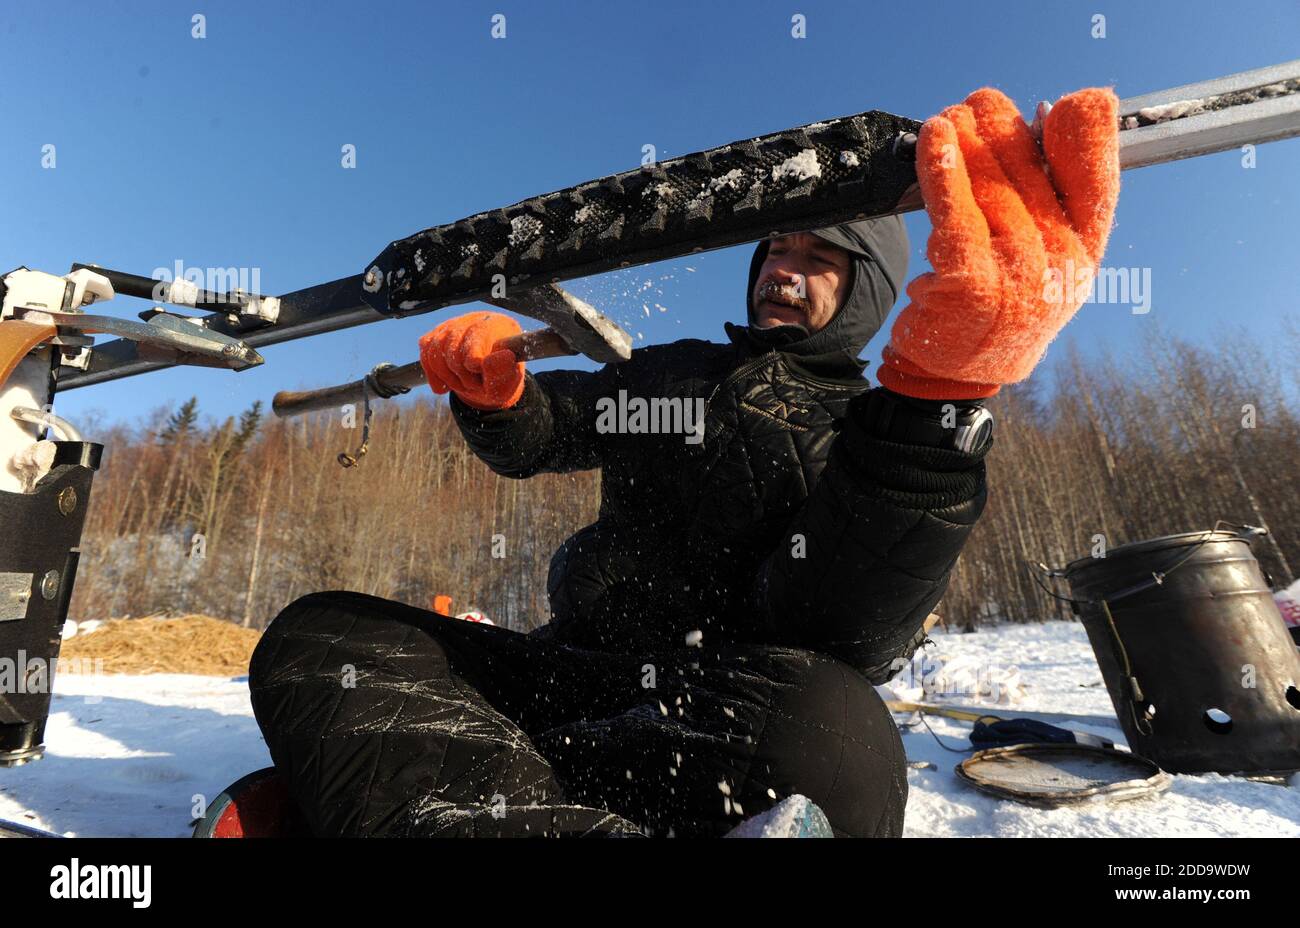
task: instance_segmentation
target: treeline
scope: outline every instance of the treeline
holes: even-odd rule
[[[431,399],[376,410],[368,453],[351,469],[339,466],[339,453],[355,453],[362,440],[362,421],[348,428],[341,414],[262,422],[260,407],[217,426],[199,430],[191,420],[192,404],[143,428],[118,428],[96,439],[106,442],[104,465],[95,479],[71,613],[73,617],[202,613],[261,628],[286,604],[306,592],[346,588],[427,607],[435,594],[451,594],[457,612],[476,606],[499,623],[522,628],[540,624],[546,615],[545,573],[551,553],[574,528],[595,519],[599,478],[595,472],[512,481],[494,476],[466,447],[445,404]],[[245,438],[249,423],[255,423],[256,439]]]
[[[1041,562],[1055,568],[1092,553],[1100,542],[1108,550],[1126,542],[1212,528],[1217,520],[1269,527],[1272,535],[1253,544],[1254,552],[1276,587],[1290,585],[1300,564],[1300,498],[1296,493],[1300,464],[1300,423],[1294,402],[1300,391],[1296,352],[1287,356],[1279,340],[1266,351],[1241,334],[1203,347],[1156,329],[1134,356],[1084,361],[1074,349],[1054,369],[1056,384],[1048,398],[1035,383],[1004,391],[991,406],[997,418],[995,446],[988,460],[990,502],[964,553],[940,611],[948,622],[971,628],[990,615],[1016,622],[1069,615],[1069,605],[1044,593],[1030,565]],[[1300,341],[1293,330],[1287,336],[1292,347]]]
[[[600,477],[594,472],[514,481],[496,477],[468,451],[447,409],[431,397],[411,404],[381,404],[374,417],[369,452],[355,468],[340,467],[339,452],[356,453],[363,429],[339,413],[289,421],[266,420],[259,405],[219,424],[200,426],[197,400],[136,427],[119,426],[93,439],[106,442],[104,466],[96,476],[71,614],[76,618],[199,612],[262,628],[286,603],[309,591],[348,588],[427,607],[436,593],[452,595],[457,612],[475,606],[503,625],[524,630],[546,621],[546,568],[561,540],[596,517]],[[1030,621],[1069,613],[1034,582],[1029,563],[1058,566],[1092,551],[1100,535],[1107,547],[1164,534],[1210,528],[1217,519],[1270,526],[1274,541],[1256,542],[1256,554],[1279,585],[1289,584],[1300,561],[1300,502],[1295,491],[1300,458],[1300,420],[1287,396],[1300,394],[1295,368],[1278,365],[1278,345],[1266,351],[1242,337],[1203,347],[1157,332],[1137,357],[1084,362],[1076,353],[1055,367],[1056,389],[1030,386],[1007,390],[990,404],[998,421],[989,467],[990,503],[962,558],[941,610],[949,626],[972,627],[989,620]]]

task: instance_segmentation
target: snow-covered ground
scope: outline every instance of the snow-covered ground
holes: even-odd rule
[[[229,784],[250,771],[270,764],[270,758],[252,714],[246,681],[226,678],[177,674],[133,675],[90,675],[56,674],[54,699],[45,739],[46,757],[18,768],[0,769],[0,818],[56,832],[81,836],[189,836],[197,802],[210,802]]]
[[[46,738],[46,758],[23,767],[0,770],[0,817],[69,835],[187,836],[200,795],[210,802],[231,781],[270,762],[252,715],[244,680],[181,675],[99,676],[60,675]],[[936,769],[910,769],[907,836],[1300,836],[1300,774],[1285,787],[1216,775],[1178,775],[1167,793],[1151,798],[1046,811],[988,797],[959,783],[952,771],[960,756],[943,749],[922,725],[903,733],[910,761],[931,761]],[[1006,692],[1002,706],[974,695],[950,698],[951,703],[988,705],[1004,716],[1020,710],[1094,716],[1097,722],[1068,722],[1072,727],[1123,740],[1084,630],[1068,622],[1033,626],[1009,626],[969,635],[937,634],[927,659],[944,658],[948,667],[978,668]],[[932,717],[929,726],[950,747],[969,748],[969,723]],[[907,672],[892,685],[902,692],[915,678]]]
[[[909,769],[909,791],[905,836],[1167,837],[1180,836],[1245,836],[1300,837],[1300,773],[1283,786],[1214,774],[1175,775],[1170,789],[1156,797],[1045,810],[987,796],[959,783],[952,769],[963,757],[942,749],[923,725],[904,732],[903,741],[910,761],[932,761],[937,770]],[[1125,742],[1084,629],[1076,623],[1053,622],[1042,625],[1010,626],[968,635],[937,635],[929,656],[951,656],[992,668],[1018,667],[1025,694],[1010,705],[994,705],[988,700],[956,696],[946,701],[968,705],[986,705],[1002,717],[1014,717],[1017,710],[1096,716],[1106,722],[1062,721],[1062,726],[1102,735],[1121,745]],[[950,747],[969,748],[970,723],[928,716],[929,727]]]

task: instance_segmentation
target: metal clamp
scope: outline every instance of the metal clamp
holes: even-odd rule
[[[391,385],[385,386],[378,376],[388,370],[394,369],[395,365],[389,362],[380,362],[362,380],[363,425],[362,443],[354,454],[340,452],[337,456],[338,463],[345,468],[354,467],[367,452],[370,439],[370,431],[373,408],[370,402],[372,394],[379,398],[388,398],[409,392],[409,387]]]
[[[143,322],[102,315],[23,308],[15,312],[15,316],[53,323],[62,332],[101,333],[115,335],[141,344],[163,349],[186,363],[242,370],[263,363],[261,355],[241,340],[206,328],[201,321],[160,313]]]

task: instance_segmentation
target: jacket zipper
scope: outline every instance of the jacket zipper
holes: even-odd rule
[[[750,361],[733,371],[714,388],[706,401],[705,410],[706,419],[715,399],[723,389],[732,385],[735,381],[763,365],[778,358],[779,352],[772,350]],[[703,443],[707,443],[711,435],[706,431]],[[716,428],[712,434],[715,435],[720,431]]]

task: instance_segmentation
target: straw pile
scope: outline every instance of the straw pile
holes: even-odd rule
[[[250,657],[261,633],[217,618],[201,615],[192,615],[179,618],[149,618],[108,620],[92,632],[76,635],[64,642],[60,651],[60,660],[103,661],[102,672],[132,674],[177,673],[224,676],[247,674]]]

